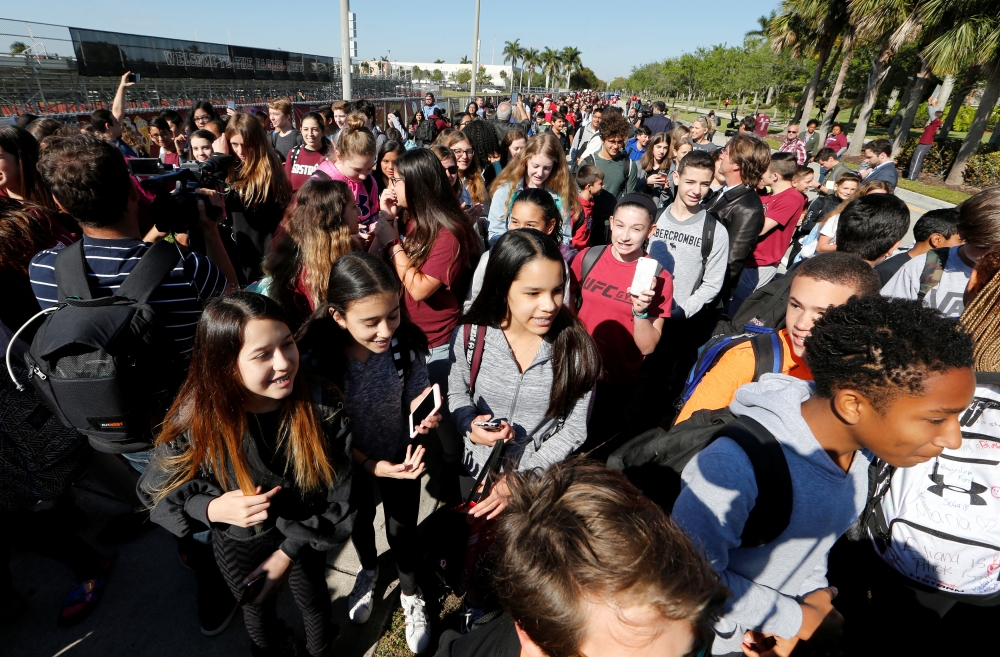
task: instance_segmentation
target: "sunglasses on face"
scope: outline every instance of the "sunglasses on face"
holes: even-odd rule
[[[454,175],[458,174],[459,170],[456,164],[451,166],[447,167],[446,166],[445,171],[450,174]]]

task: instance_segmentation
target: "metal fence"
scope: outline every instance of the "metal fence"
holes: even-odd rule
[[[80,76],[69,28],[65,26],[12,20],[0,18],[0,116],[12,117],[22,112],[44,115],[68,117],[110,107],[120,81],[116,76]],[[128,88],[126,113],[136,114],[167,109],[187,109],[195,102],[206,100],[217,106],[232,101],[238,106],[260,105],[277,98],[286,98],[296,103],[322,104],[342,98],[340,59],[335,59],[332,82],[265,80],[234,80],[179,78],[142,78],[139,83]],[[401,70],[388,75],[353,75],[352,80],[353,99],[385,100],[405,98],[413,95],[412,74]]]

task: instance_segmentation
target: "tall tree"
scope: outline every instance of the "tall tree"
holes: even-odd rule
[[[570,80],[571,76],[582,68],[581,51],[574,47],[566,46],[561,50],[560,57],[563,70],[566,76],[566,88],[570,89]]]
[[[534,48],[527,48],[522,54],[523,67],[527,69],[528,73],[528,83],[529,89],[532,85],[535,69],[539,64],[540,58],[540,54],[538,50]]]
[[[843,57],[839,71],[824,112],[824,117],[820,127],[820,144],[824,143],[827,135],[836,119],[836,111],[850,65],[856,43],[856,37],[851,29],[844,37],[843,50]]]
[[[521,52],[520,41],[518,38],[513,41],[505,41],[504,48],[502,52],[504,57],[503,62],[506,63],[510,62],[512,66],[512,70],[517,67],[518,60],[521,59]],[[513,79],[511,79],[511,85],[513,85]]]
[[[545,87],[547,91],[550,87],[550,81],[558,73],[559,61],[559,53],[549,47],[545,47],[542,52],[540,61],[545,78]]]

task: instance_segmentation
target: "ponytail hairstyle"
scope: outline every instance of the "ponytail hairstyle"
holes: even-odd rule
[[[464,188],[468,191],[473,204],[482,203],[486,200],[486,187],[478,157],[478,153],[474,152],[469,159],[469,164],[464,172],[460,171],[459,176],[463,183]],[[454,130],[448,134],[442,133],[435,142],[451,149],[462,144],[467,144],[467,148],[475,148],[468,136],[460,130]]]
[[[330,270],[336,260],[352,251],[351,228],[343,219],[344,213],[356,204],[353,193],[344,181],[313,178],[309,180],[300,188],[295,203],[287,212],[278,238],[263,265],[264,272],[272,277],[271,295],[289,315],[297,314],[304,318],[325,301]],[[303,308],[297,295],[304,290],[308,298],[308,306]]]
[[[403,179],[407,206],[405,215],[411,225],[403,246],[411,260],[411,267],[419,271],[427,260],[442,229],[449,230],[458,242],[459,249],[454,258],[466,267],[471,267],[472,257],[480,252],[480,242],[467,216],[461,208],[458,197],[452,191],[444,170],[437,156],[426,149],[414,149],[399,157],[395,164],[397,176]]]
[[[51,192],[39,172],[37,167],[40,153],[39,143],[31,133],[24,129],[13,126],[0,127],[0,149],[11,155],[17,160],[23,198],[26,203],[34,204],[58,212],[58,208],[54,203]]]
[[[1000,372],[1000,312],[996,312],[1000,305],[1000,246],[994,246],[980,260],[973,273],[974,279],[970,284],[966,292],[967,303],[960,319],[961,326],[972,338],[974,342],[973,353],[975,370],[979,372]]]
[[[442,165],[443,166],[444,161],[448,159],[455,160],[454,155],[448,147],[438,143],[434,143],[429,148],[438,158]],[[458,197],[460,200],[463,189],[461,180],[459,176],[452,187]]]
[[[376,158],[376,140],[373,134],[366,126],[366,119],[362,113],[353,112],[348,115],[345,125],[337,134],[336,146],[338,158],[346,158],[356,156],[367,158]]]
[[[372,296],[391,295],[398,300],[400,292],[400,281],[388,264],[373,254],[362,252],[353,252],[338,259],[331,267],[325,299],[295,336],[305,352],[314,348],[333,357],[321,361],[333,365],[323,371],[323,375],[343,389],[347,369],[346,350],[352,339],[349,332],[338,325],[332,316],[334,310],[343,317],[350,311],[350,305]],[[400,303],[400,323],[393,336],[405,348],[400,351],[416,350],[424,354],[428,354],[428,341],[423,331],[410,321]],[[403,359],[404,375],[410,366],[409,359]]]
[[[287,206],[292,196],[291,185],[280,159],[271,146],[266,133],[259,120],[254,116],[239,112],[230,117],[226,125],[225,134],[227,141],[239,135],[243,142],[243,157],[236,169],[236,180],[231,183],[231,187],[238,195],[244,206],[251,208],[269,201],[275,202],[282,206]]]
[[[481,292],[459,323],[502,328],[510,319],[508,300],[509,290],[526,264],[537,259],[545,259],[560,263],[560,271],[564,271],[563,258],[556,242],[550,237],[533,228],[505,232],[491,249]],[[545,417],[553,419],[563,416],[571,406],[594,387],[602,371],[600,355],[594,342],[583,325],[564,303],[555,316],[548,334],[552,344],[553,380],[551,395]]]
[[[530,188],[526,188],[518,192],[513,202],[512,208],[520,203],[524,203],[534,205],[542,211],[546,224],[553,223],[554,227],[550,237],[559,243],[562,237],[562,216],[551,194],[546,189]]]
[[[511,192],[525,179],[528,160],[537,155],[541,155],[553,161],[553,167],[544,187],[555,192],[561,199],[563,212],[568,215],[574,207],[574,202],[577,198],[576,187],[560,142],[553,134],[547,132],[531,137],[518,155],[497,177],[492,183],[490,191],[491,196],[504,185],[509,185]]]
[[[157,445],[167,444],[186,434],[188,448],[179,454],[160,457],[169,476],[162,488],[153,492],[154,504],[159,503],[171,490],[208,472],[224,491],[240,490],[246,495],[253,495],[257,482],[252,477],[243,445],[247,428],[246,409],[250,395],[239,375],[238,357],[244,343],[247,325],[254,319],[268,319],[285,322],[284,315],[276,302],[264,296],[249,292],[238,292],[210,300],[205,307],[198,322],[188,375],[165,418],[162,430],[156,440]],[[294,381],[292,394],[280,403],[279,439],[287,445],[286,471],[290,471],[299,489],[306,494],[331,486],[338,474],[314,405],[309,384],[300,366]],[[235,482],[230,475],[230,466],[235,476]]]

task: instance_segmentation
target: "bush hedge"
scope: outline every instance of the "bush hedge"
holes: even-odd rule
[[[965,183],[973,186],[982,187],[1000,184],[1000,151],[986,143],[981,143],[976,154],[970,158],[963,176]],[[964,140],[956,138],[947,139],[936,141],[923,161],[922,172],[945,176],[952,165]],[[909,138],[903,145],[897,158],[897,165],[905,171],[909,166],[912,155],[918,142],[918,138]]]
[[[968,132],[978,108],[967,105],[963,105],[958,112],[952,130],[959,132]],[[893,117],[900,107],[900,103],[896,102],[890,110],[874,110],[872,116],[872,123],[880,127],[888,127]],[[929,119],[927,104],[923,102],[918,108],[911,129],[917,129],[926,125]],[[1000,119],[1000,105],[992,111],[985,128],[989,131],[995,130]],[[950,107],[943,108],[944,117],[947,117]]]

